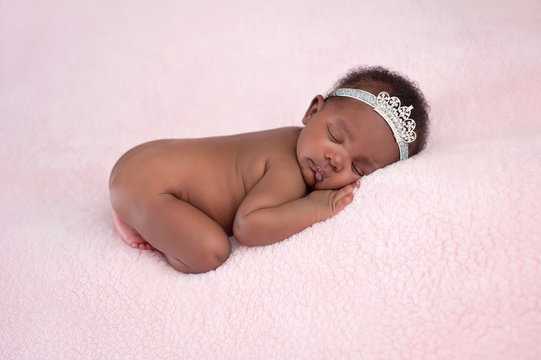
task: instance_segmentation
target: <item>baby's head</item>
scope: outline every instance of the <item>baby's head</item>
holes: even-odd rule
[[[302,121],[305,125],[299,137],[297,148],[297,156],[305,182],[315,189],[338,189],[378,169],[400,160],[404,160],[416,154],[425,147],[428,130],[428,106],[423,95],[416,85],[403,76],[381,67],[361,67],[351,71],[336,84],[326,97],[319,95],[313,99]],[[400,99],[400,107],[395,103]]]
[[[392,97],[396,97],[402,102],[400,106],[413,107],[410,116],[415,122],[415,129],[416,137],[415,141],[409,143],[409,158],[424,149],[428,135],[429,116],[428,115],[430,109],[423,94],[416,84],[411,81],[406,77],[398,73],[379,66],[375,67],[361,67],[353,69],[337,82],[333,88],[327,95],[325,99],[333,101],[339,101],[343,99],[342,97],[331,97],[332,93],[340,88],[352,88],[367,91],[377,96],[381,91],[386,92]]]

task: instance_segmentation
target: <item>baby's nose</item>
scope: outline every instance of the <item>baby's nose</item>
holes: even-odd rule
[[[337,152],[327,157],[330,165],[335,172],[337,172],[341,171],[343,167],[343,163],[344,159],[343,155]]]

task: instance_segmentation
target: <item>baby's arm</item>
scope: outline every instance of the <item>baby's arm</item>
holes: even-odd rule
[[[239,243],[250,246],[266,245],[278,242],[318,222],[333,216],[339,212],[353,200],[353,188],[360,186],[356,182],[338,190],[317,190],[305,196],[306,188],[303,181],[289,182],[283,180],[288,178],[287,174],[293,172],[298,175],[298,169],[277,168],[269,168],[264,176],[249,193],[241,204],[236,215],[233,229],[235,237]]]

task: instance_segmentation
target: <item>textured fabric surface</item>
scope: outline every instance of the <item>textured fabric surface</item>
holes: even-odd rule
[[[0,359],[124,358],[241,359],[534,359],[540,357],[541,319],[541,121],[537,98],[541,89],[541,4],[537,1],[407,1],[389,4],[376,1],[134,1],[30,1],[0,0]],[[107,183],[112,164],[130,147],[151,139],[210,136],[297,125],[314,95],[326,92],[343,72],[357,64],[384,65],[404,73],[419,83],[432,107],[432,132],[426,152],[365,177],[353,203],[337,216],[274,245],[257,248],[240,247],[234,240],[231,258],[217,270],[201,275],[184,275],[173,270],[157,252],[133,250],[121,241],[111,219]]]

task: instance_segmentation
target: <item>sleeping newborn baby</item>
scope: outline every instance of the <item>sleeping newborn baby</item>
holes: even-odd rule
[[[200,273],[215,269],[225,262],[230,253],[229,236],[233,235],[240,244],[254,246],[271,244],[282,240],[312,225],[335,215],[352,202],[354,189],[360,186],[360,178],[397,161],[406,159],[424,148],[428,127],[428,107],[421,91],[405,77],[380,67],[364,67],[355,69],[342,78],[326,97],[318,95],[312,100],[302,119],[303,127],[288,127],[237,135],[194,139],[157,140],[142,144],[126,152],[113,167],[109,184],[114,222],[123,240],[133,247],[141,249],[155,249],[161,252],[173,268],[184,273]]]

